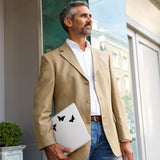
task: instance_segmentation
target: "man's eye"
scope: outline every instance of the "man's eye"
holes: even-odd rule
[[[84,14],[82,14],[81,17],[86,17],[86,15]]]
[[[86,14],[82,14],[81,17],[87,18],[89,16],[91,18],[93,16]]]

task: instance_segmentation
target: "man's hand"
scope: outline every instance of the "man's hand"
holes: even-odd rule
[[[64,152],[71,153],[73,152],[72,149],[66,148],[58,144],[52,144],[54,145],[47,146],[44,150],[47,157],[47,160],[67,160],[68,158],[68,157],[63,155]]]
[[[122,154],[123,160],[127,160],[126,158],[127,156],[128,160],[134,160],[133,159],[133,152],[130,142],[126,141],[128,142],[121,142],[121,146],[120,144]]]

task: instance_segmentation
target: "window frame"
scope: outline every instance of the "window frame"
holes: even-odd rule
[[[137,59],[138,49],[136,46],[138,44],[136,44],[138,40],[136,38],[136,33],[137,33],[142,36],[147,40],[148,40],[156,45],[160,47],[160,38],[154,35],[145,28],[142,26],[138,24],[133,20],[128,17],[127,18],[127,27],[128,37],[129,49],[131,68],[131,73],[133,98],[133,102],[135,117],[136,132],[137,144],[137,158],[140,160],[146,160],[147,158],[145,142],[144,138],[144,132],[142,116],[141,103],[140,87],[138,71],[138,63]],[[159,60],[159,65],[160,63],[160,58]],[[160,54],[160,49],[159,52]]]

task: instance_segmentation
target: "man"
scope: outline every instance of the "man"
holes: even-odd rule
[[[129,132],[125,110],[118,92],[118,88],[114,77],[109,56],[93,48],[86,39],[87,36],[91,35],[92,25],[91,13],[89,11],[87,3],[83,1],[76,1],[68,4],[60,14],[60,20],[63,27],[68,33],[69,37],[63,45],[55,50],[48,53],[42,56],[41,67],[39,79],[39,82],[36,88],[34,106],[34,130],[36,139],[39,149],[44,149],[48,160],[65,160],[69,158],[71,160],[119,160],[122,154],[124,160],[128,157],[128,160],[133,160],[133,152],[130,143],[131,140]],[[72,152],[72,149],[66,148],[56,143],[53,134],[50,113],[51,115],[52,103],[52,99],[54,102],[54,112],[56,114],[67,106],[74,102],[75,103],[86,126],[91,136],[91,143],[88,143],[76,151]],[[68,157],[63,155],[63,151],[70,153]]]

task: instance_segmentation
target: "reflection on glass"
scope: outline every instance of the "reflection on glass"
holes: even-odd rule
[[[114,70],[117,81],[121,95],[121,96],[124,101],[127,113],[129,126],[131,135],[133,140],[132,145],[134,152],[134,160],[137,160],[136,138],[135,125],[133,106],[132,95],[131,77],[130,66],[128,47],[127,32],[125,14],[125,1],[123,0],[89,0],[90,12],[91,10],[92,15],[93,25],[93,29],[92,33],[91,40],[92,45],[103,52],[107,52],[110,56],[113,63]]]

